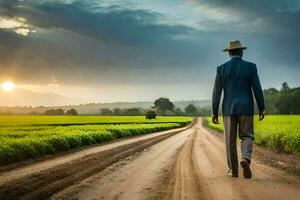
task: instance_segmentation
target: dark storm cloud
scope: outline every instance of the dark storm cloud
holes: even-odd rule
[[[51,79],[58,73],[57,70],[58,69],[69,65],[70,60],[74,55],[60,47],[50,41],[36,37],[27,36],[27,37],[18,34],[10,31],[2,30],[1,29],[0,34],[0,79],[11,78],[18,80],[20,82],[35,84],[41,83],[46,84],[54,81]]]
[[[243,24],[242,28],[247,29],[247,25],[252,24],[258,25],[255,28],[259,29],[266,32],[272,32],[276,33],[280,32],[282,34],[298,37],[299,39],[299,34],[300,28],[299,24],[300,18],[300,0],[286,0],[288,1],[280,0],[219,0],[189,0],[199,4],[207,6],[211,8],[218,9],[219,12],[223,12],[226,14],[238,14],[234,17]],[[251,30],[252,26],[248,26]],[[233,26],[235,25],[231,24]]]
[[[221,52],[229,40],[238,38],[249,47],[246,53],[246,59],[250,59],[262,66],[265,74],[272,72],[275,67],[284,74],[290,73],[291,69],[297,69],[300,65],[300,59],[298,55],[300,51],[299,27],[297,23],[299,19],[299,6],[296,1],[257,1],[240,1],[194,0],[200,5],[204,5],[209,9],[216,9],[227,17],[235,17],[237,21],[218,21],[213,18],[209,19],[203,18],[204,22],[215,24],[216,29],[199,30],[195,27],[166,22],[166,15],[149,10],[127,6],[102,4],[102,1],[56,1],[30,0],[26,1],[8,0],[0,0],[0,17],[13,18],[21,17],[27,20],[30,29],[34,29],[37,33],[31,33],[26,36],[22,36],[8,29],[0,29],[0,75],[10,74],[21,82],[34,83],[48,83],[55,80],[63,84],[82,84],[92,82],[98,84],[129,84],[133,85],[154,84],[164,83],[169,84],[203,84],[203,88],[208,88],[215,71],[215,67],[229,58]],[[173,9],[165,8],[166,12],[172,13]],[[289,80],[277,80],[281,82]],[[211,12],[212,18],[215,13]],[[203,13],[199,12],[199,16]]]
[[[54,31],[38,37],[38,33],[25,37],[9,31],[0,31],[0,37],[2,42],[0,44],[0,55],[1,59],[0,66],[1,75],[11,73],[13,77],[20,81],[39,83],[50,83],[53,76],[61,83],[73,83],[80,84],[93,81],[103,84],[134,83],[140,83],[144,84],[153,83],[153,73],[157,76],[155,80],[162,82],[170,81],[175,82],[179,80],[170,73],[177,74],[179,67],[187,76],[193,66],[201,64],[202,65],[210,66],[205,59],[209,55],[209,50],[217,49],[215,45],[209,43],[209,41],[163,41],[159,45],[131,47],[133,46],[116,45],[80,35],[72,34],[69,32]],[[197,47],[204,44],[208,47],[204,50],[198,49]],[[182,78],[185,82],[194,80]]]
[[[211,10],[209,13],[212,17],[219,15],[224,17],[224,19],[219,18],[211,23],[215,25],[214,31],[217,32],[224,41],[237,38],[240,39],[250,47],[248,51],[251,57],[270,69],[275,66],[281,67],[282,69],[289,68],[300,69],[300,60],[298,55],[300,52],[300,0],[290,0],[286,1],[276,0],[195,0],[188,0],[195,3],[202,9]]]
[[[156,75],[161,68],[170,69],[175,69],[183,66],[188,67],[197,63],[205,56],[204,52],[201,57],[197,51],[198,41],[190,41],[179,37],[183,35],[185,36],[193,35],[196,31],[192,28],[180,25],[172,25],[159,23],[164,16],[147,10],[135,10],[118,6],[111,6],[105,7],[94,4],[90,1],[68,3],[53,1],[0,1],[0,15],[12,18],[20,17],[25,18],[30,25],[38,31],[25,37],[6,30],[0,30],[0,54],[2,60],[0,64],[2,72],[9,73],[21,80],[33,82],[48,83],[54,77],[62,82],[75,82],[80,83],[92,80],[109,83],[121,81],[126,81],[126,76],[136,76],[130,81],[148,82],[137,76],[135,70],[139,70],[145,76],[144,70],[155,70]]]
[[[160,17],[164,17],[159,14],[144,10],[134,10],[117,6],[113,6],[101,7],[93,1],[77,1],[70,3],[66,3],[54,1],[47,2],[31,1],[28,2],[24,1],[2,1],[2,12],[7,15],[10,16],[24,17],[31,24],[37,27],[46,29],[53,28],[60,28],[91,37],[94,37],[104,41],[122,43],[128,45],[143,45],[156,43],[166,40],[170,40],[173,36],[185,34],[193,31],[193,29],[182,25],[177,25],[159,24],[158,22]]]

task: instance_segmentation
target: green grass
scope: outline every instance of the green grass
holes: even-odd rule
[[[263,121],[259,121],[256,115],[254,121],[255,143],[257,144],[280,152],[293,153],[300,154],[300,115],[267,115]],[[221,124],[217,125],[212,123],[210,117],[206,117],[206,122],[208,126],[219,131],[223,131],[223,127],[222,120],[220,120]]]
[[[125,116],[0,116],[0,123],[1,127],[10,126],[8,127],[14,126],[18,126],[22,125],[26,126],[33,125],[74,125],[79,124],[77,125],[84,124],[117,124],[124,123],[122,124],[135,123],[164,123],[166,122],[185,123],[191,120],[191,117],[166,116],[166,117],[159,116],[154,120],[148,120],[143,116],[129,116],[131,117]]]
[[[115,116],[113,117],[95,116],[16,116],[0,116],[0,165],[11,163],[32,158],[35,158],[84,146],[94,144],[98,144],[115,139],[120,138],[144,134],[181,127],[192,121],[192,117],[159,117],[155,120],[147,120],[143,117],[135,117]]]

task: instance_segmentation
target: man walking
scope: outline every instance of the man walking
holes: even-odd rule
[[[228,48],[224,49],[225,52],[229,52],[230,60],[217,68],[217,72],[213,91],[212,106],[213,111],[212,122],[218,124],[218,114],[219,106],[222,90],[224,91],[223,97],[222,109],[227,159],[229,169],[228,174],[233,177],[238,177],[238,162],[236,145],[237,133],[238,133],[241,140],[241,165],[243,169],[243,176],[246,178],[252,178],[250,167],[254,137],[253,126],[254,104],[252,91],[253,91],[259,110],[259,120],[263,120],[265,109],[263,93],[259,79],[256,64],[242,60],[243,52],[246,48],[237,40],[235,41],[230,41]]]

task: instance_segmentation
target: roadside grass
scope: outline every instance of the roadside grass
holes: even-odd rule
[[[74,125],[97,124],[126,124],[163,123],[185,123],[191,121],[193,117],[177,116],[157,116],[156,119],[152,120],[145,119],[145,116],[42,116],[44,115],[38,116],[6,116],[0,115],[0,123],[1,127],[24,126],[30,126],[34,125],[38,126],[42,126],[47,125],[45,126],[68,125]]]
[[[43,156],[73,149],[83,146],[98,144],[115,139],[150,133],[176,128],[183,127],[194,119],[190,117],[160,117],[156,120],[144,120],[144,117],[116,117],[81,116],[71,117],[53,116],[49,117],[41,116],[14,116],[10,117],[10,120],[1,116],[0,119],[0,165],[3,165],[20,161],[33,158],[37,158]],[[82,117],[82,121],[79,120]]]
[[[300,155],[300,115],[267,115],[263,121],[258,121],[258,116],[255,116],[254,122],[255,142],[258,145],[281,152],[290,153],[294,153]],[[211,117],[205,117],[205,124],[209,127],[214,129],[220,132],[223,132],[223,123],[221,119],[219,125],[211,123]]]

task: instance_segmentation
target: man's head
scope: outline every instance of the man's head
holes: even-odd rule
[[[230,41],[230,42],[227,48],[223,50],[224,52],[228,51],[229,52],[229,56],[231,57],[234,56],[238,56],[242,57],[243,55],[243,50],[244,50],[248,47],[242,46],[242,45],[240,41],[238,40],[233,40],[235,41]]]
[[[229,50],[228,52],[230,57],[236,56],[243,57],[243,49],[232,49],[234,50]]]

